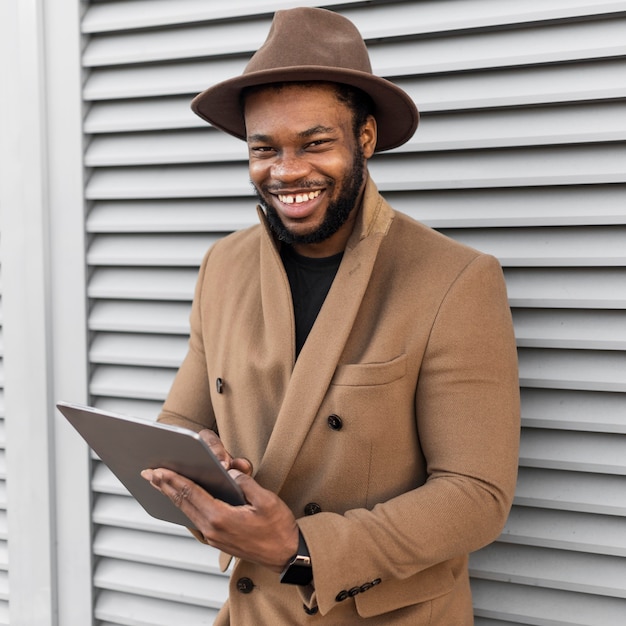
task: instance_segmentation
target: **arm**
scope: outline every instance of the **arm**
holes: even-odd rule
[[[375,591],[356,596],[357,602],[376,602],[385,587],[396,587],[394,594],[400,598],[404,580],[415,598],[426,579],[419,581],[411,578],[448,560],[464,556],[494,540],[501,531],[509,511],[515,486],[519,432],[519,389],[515,343],[502,273],[496,260],[482,255],[471,263],[458,277],[442,301],[432,327],[419,374],[415,399],[415,415],[421,448],[427,464],[427,479],[424,485],[375,506],[372,510],[354,509],[343,514],[323,513],[298,520],[312,557],[317,602],[323,614],[331,609],[340,590],[353,588],[371,580],[382,579]],[[390,460],[388,467],[377,467],[377,471],[392,472],[401,459]],[[328,537],[333,537],[333,550],[328,550]]]

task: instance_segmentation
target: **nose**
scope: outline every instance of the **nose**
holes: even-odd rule
[[[310,172],[311,168],[305,159],[296,154],[282,154],[276,159],[272,165],[272,169],[271,174],[274,179],[284,182],[292,182],[306,177]]]

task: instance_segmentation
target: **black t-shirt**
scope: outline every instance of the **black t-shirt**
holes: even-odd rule
[[[298,355],[315,321],[325,299],[339,267],[343,253],[323,258],[314,258],[302,256],[293,250],[291,246],[283,244],[281,248],[281,257],[289,280],[292,296],[296,327],[296,355]]]

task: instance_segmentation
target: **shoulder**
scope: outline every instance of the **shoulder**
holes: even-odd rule
[[[259,244],[262,233],[262,227],[258,224],[248,228],[238,231],[229,234],[215,242],[207,252],[205,256],[205,263],[212,264],[235,263],[239,265],[246,262],[253,262],[258,259],[259,253]]]
[[[388,233],[385,249],[387,254],[402,262],[405,267],[425,264],[440,271],[447,267],[451,271],[457,271],[471,263],[479,257],[489,255],[453,239],[401,212],[394,210],[392,223]]]

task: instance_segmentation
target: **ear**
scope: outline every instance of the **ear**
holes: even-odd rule
[[[364,156],[367,160],[372,157],[374,153],[377,141],[377,124],[375,118],[370,114],[361,129],[359,137]]]

